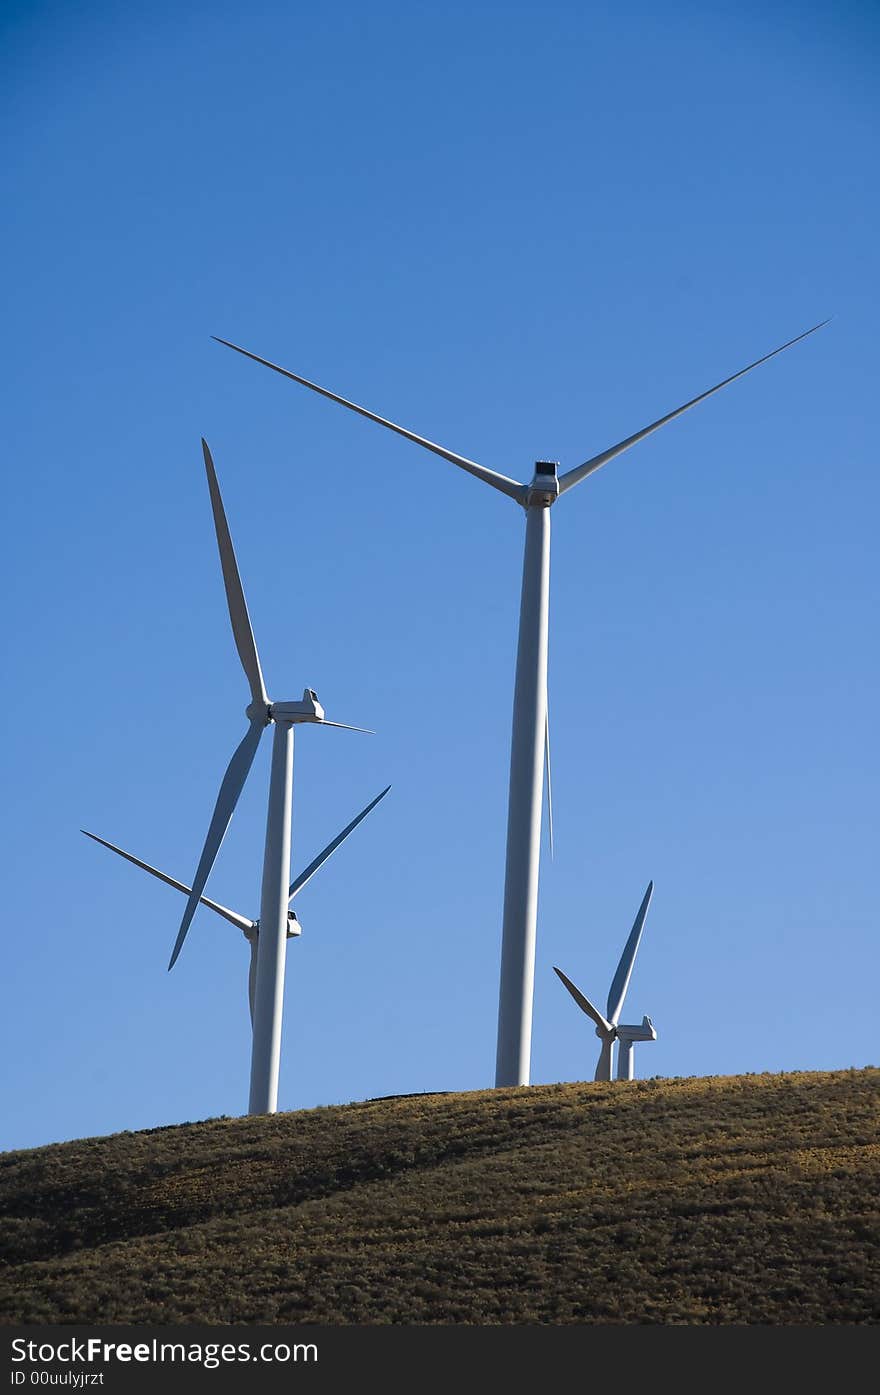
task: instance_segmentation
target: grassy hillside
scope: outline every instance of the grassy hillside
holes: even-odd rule
[[[608,1323],[866,1323],[879,1318],[878,1216],[880,1070],[559,1085],[380,1101],[259,1118],[224,1119],[0,1155],[0,1317],[7,1322]]]

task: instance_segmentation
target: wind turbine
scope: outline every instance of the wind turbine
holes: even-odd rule
[[[169,964],[169,971],[177,960],[266,727],[274,725],[261,896],[254,1004],[249,1110],[250,1114],[275,1113],[277,1104],[288,917],[294,730],[296,724],[309,723],[361,731],[365,729],[327,720],[314,690],[306,688],[300,701],[272,703],[267,693],[210,449],[203,438],[202,446],[227,602],[235,644],[252,693],[246,712],[250,726],[233,754],[223,778]]]
[[[596,1033],[602,1044],[595,1075],[596,1080],[609,1081],[612,1077],[614,1041],[620,1041],[617,1079],[633,1080],[633,1045],[635,1041],[656,1040],[656,1032],[650,1019],[644,1016],[641,1025],[619,1025],[619,1019],[631,976],[653,890],[653,881],[650,881],[626,943],[609,990],[605,1016],[590,1002],[559,968],[554,967],[554,971],[578,1005],[596,1023]]]
[[[292,904],[294,898],[340,845],[385,796],[391,789],[390,784],[360,812],[317,856],[289,886],[286,938],[301,935],[302,928]],[[211,909],[241,930],[250,947],[250,961],[248,979],[248,997],[250,1016],[253,1025],[260,922],[244,916],[202,895],[199,902]],[[167,884],[188,896],[193,889],[98,835],[85,830],[80,830],[87,836]]]
[[[547,741],[547,670],[550,534],[550,510],[556,500],[608,462],[716,392],[822,327],[817,324],[630,436],[559,476],[557,462],[538,460],[531,482],[525,484],[455,453],[307,379],[216,335],[216,341],[427,449],[495,488],[525,509],[526,523],[512,728],[496,1069],[496,1086],[529,1084],[543,778],[543,756]]]

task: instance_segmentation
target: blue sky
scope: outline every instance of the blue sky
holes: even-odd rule
[[[134,11],[128,5],[8,6],[3,23],[6,524],[3,552],[6,640],[3,842],[7,951],[3,1148],[244,1111],[248,1089],[247,949],[235,929],[200,912],[173,974],[165,973],[182,899],[81,837],[86,826],[186,880],[194,870],[220,778],[243,729],[248,694],[229,632],[199,445],[204,433],[215,458],[271,696],[287,700],[314,686],[330,717],[377,729],[375,737],[309,729],[296,738],[294,871],[389,781],[394,790],[296,903],[305,933],[289,952],[280,1104],[292,1109],[403,1091],[482,1088],[493,1082],[511,699],[523,523],[510,502],[438,459],[213,344],[212,333],[238,341],[500,471],[524,480],[540,456],[573,466],[829,314],[831,325],[627,454],[570,494],[553,512],[551,663],[556,861],[542,865],[532,1077],[535,1082],[591,1078],[599,1043],[551,973],[554,963],[601,1002],[648,878],[657,886],[625,1013],[653,1016],[659,1041],[636,1049],[637,1074],[675,1076],[876,1064],[877,523],[876,402],[878,15],[872,5],[522,4],[184,4]],[[258,912],[269,742],[259,756],[207,889],[248,915]]]

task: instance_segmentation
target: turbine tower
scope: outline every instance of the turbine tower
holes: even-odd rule
[[[512,727],[496,1069],[496,1086],[529,1084],[543,779],[543,756],[547,738],[547,668],[550,542],[550,510],[556,500],[608,462],[732,382],[822,327],[816,325],[621,441],[559,476],[557,462],[539,460],[528,485],[462,456],[244,348],[215,336],[218,342],[427,449],[498,490],[524,509],[526,520]]]
[[[609,990],[605,1016],[590,1002],[559,968],[554,967],[554,971],[578,1005],[596,1023],[596,1033],[602,1044],[594,1078],[598,1081],[609,1081],[612,1077],[614,1043],[620,1041],[617,1079],[633,1080],[633,1042],[638,1041],[656,1040],[656,1032],[650,1019],[644,1016],[641,1025],[618,1025],[654,887],[650,881],[626,943]]]
[[[303,930],[292,904],[294,898],[342,843],[390,791],[390,784],[358,814],[317,856],[299,875],[289,887],[286,938],[299,936]],[[250,958],[248,978],[248,1000],[250,1017],[253,1024],[260,921],[243,916],[202,895],[199,901],[241,930],[250,947]],[[80,830],[87,836],[168,885],[189,896],[193,889],[142,860],[131,853],[87,830]]]
[[[227,601],[235,644],[251,691],[251,701],[245,711],[250,723],[225,772],[168,967],[175,965],[266,727],[274,725],[261,896],[255,989],[249,1105],[250,1114],[274,1113],[277,1109],[278,1082],[287,937],[291,832],[294,726],[305,723],[363,731],[365,729],[327,720],[314,690],[306,688],[300,701],[273,703],[268,697],[213,462],[207,443],[201,440]]]

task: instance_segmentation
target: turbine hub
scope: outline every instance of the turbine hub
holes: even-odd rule
[[[535,473],[532,480],[526,489],[526,507],[550,507],[559,495],[558,467],[558,461],[536,461],[535,468]]]
[[[252,701],[245,710],[248,720],[252,722],[258,719],[262,719],[264,725],[268,725],[272,721],[271,706],[259,701]]]

